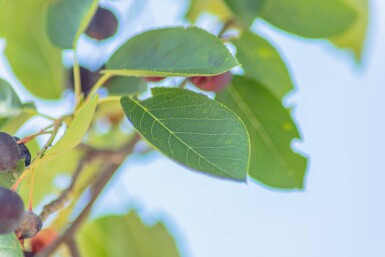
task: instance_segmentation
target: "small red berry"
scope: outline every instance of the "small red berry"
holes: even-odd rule
[[[232,74],[230,72],[226,72],[221,74],[213,76],[204,76],[190,77],[189,80],[197,87],[205,91],[207,91],[218,92],[222,90],[227,86],[228,86],[232,78]]]
[[[148,82],[158,82],[163,80],[164,79],[166,78],[164,77],[144,77],[144,80]]]
[[[33,253],[36,253],[40,251],[45,247],[49,245],[55,240],[57,239],[59,235],[58,234],[56,231],[50,228],[48,228],[42,230],[31,239],[31,249]]]

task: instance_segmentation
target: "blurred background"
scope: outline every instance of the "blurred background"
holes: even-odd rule
[[[244,184],[218,180],[189,171],[155,152],[140,158],[128,159],[100,198],[93,212],[94,217],[112,213],[125,213],[132,208],[138,209],[148,224],[161,219],[176,237],[183,256],[198,257],[250,257],[254,256],[275,257],[313,257],[336,256],[340,257],[385,256],[385,221],[385,209],[381,200],[385,194],[385,172],[384,155],[385,135],[384,98],[385,92],[385,2],[381,0],[371,0],[369,27],[362,63],[357,64],[351,52],[337,49],[327,41],[304,39],[281,31],[258,19],[253,23],[253,29],[267,38],[284,57],[297,87],[285,100],[286,106],[293,106],[293,114],[304,140],[293,145],[310,158],[304,191],[281,191],[273,190],[253,181]],[[188,1],[165,0],[145,0],[141,1],[102,1],[103,5],[115,10],[124,25],[119,27],[117,39],[94,44],[82,37],[79,45],[82,49],[80,60],[97,69],[108,57],[111,52],[130,36],[147,28],[187,23],[181,16],[188,8]],[[73,96],[69,91],[61,102],[37,101],[38,109],[44,113],[57,116],[70,110]],[[10,72],[6,59],[2,55],[0,65],[0,76],[11,81],[22,100],[28,101],[35,98],[21,87]],[[210,31],[218,27],[212,23],[209,16],[197,21],[198,25]],[[32,127],[41,127],[41,120],[35,118],[22,128],[20,134],[27,134]],[[72,55],[68,51],[63,60],[70,60]],[[4,51],[4,42],[0,40],[0,52]]]

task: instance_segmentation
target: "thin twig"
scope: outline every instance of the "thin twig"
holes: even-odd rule
[[[81,80],[80,67],[77,58],[77,54],[75,50],[74,53],[74,62],[73,66],[74,84],[74,90],[76,107],[78,107],[80,102],[82,92],[81,87]]]
[[[109,97],[102,98],[98,100],[98,104],[101,104],[111,102],[119,102],[121,98],[121,96],[107,96]]]
[[[218,38],[221,38],[223,35],[229,28],[230,27],[234,24],[235,21],[232,19],[230,19],[226,21],[223,26],[221,30],[218,34]]]
[[[33,197],[35,178],[35,170],[32,170],[31,173],[30,189],[29,192],[29,211],[32,211],[33,209]]]
[[[21,144],[21,143],[25,144],[29,142],[38,136],[46,134],[50,134],[53,132],[51,131],[46,131],[49,127],[46,128],[47,129],[43,129],[39,131],[39,132],[25,137],[17,141],[17,144]],[[50,127],[53,126],[53,124],[50,126]]]
[[[67,239],[66,242],[67,245],[72,257],[81,257],[81,255],[78,247],[76,242],[72,237],[71,239]]]
[[[52,144],[60,128],[62,120],[56,120],[54,124],[54,127],[49,139],[48,140],[43,147],[38,153],[34,160],[33,160],[31,165],[25,169],[21,175],[18,178],[12,187],[11,190],[16,191],[19,185],[23,180],[29,172],[31,172],[34,168],[38,160],[39,161],[41,159]]]
[[[83,168],[86,164],[91,162],[95,159],[104,163],[116,164],[120,164],[127,155],[121,150],[115,151],[98,149],[82,143],[77,147],[87,153],[84,158],[80,161],[73,174],[70,185],[55,199],[43,207],[43,210],[40,215],[40,218],[44,221],[53,213],[63,208],[64,205],[67,201],[69,196],[73,190],[76,182]]]
[[[65,203],[68,199],[68,195],[70,194],[74,187],[76,181],[79,175],[80,174],[85,162],[83,160],[81,161],[80,161],[73,174],[72,177],[70,185],[62,192],[58,198],[49,203],[44,206],[42,211],[40,215],[39,215],[41,219],[43,222],[47,219],[49,215],[63,208],[63,207]]]
[[[107,80],[111,78],[113,75],[109,73],[104,73],[100,78],[95,84],[91,90],[88,96],[87,95],[87,100],[91,99],[104,84]]]
[[[135,145],[140,141],[140,137],[137,133],[130,141],[121,151],[122,155],[119,163],[113,163],[107,164],[101,172],[99,176],[91,188],[91,195],[90,199],[87,204],[77,218],[73,222],[69,228],[57,239],[50,245],[45,248],[41,252],[36,255],[36,257],[47,257],[54,253],[57,248],[64,242],[72,238],[75,233],[88,216],[96,200],[110,180],[116,172],[125,158],[127,156],[133,153]]]
[[[38,153],[34,161],[35,162],[41,159],[49,148],[50,148],[60,128],[62,121],[63,120],[56,120],[54,124],[53,130],[50,137],[43,147]]]

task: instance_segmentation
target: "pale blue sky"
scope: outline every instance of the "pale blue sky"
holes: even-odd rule
[[[311,157],[306,182],[306,189],[302,192],[284,192],[271,190],[251,181],[247,185],[218,180],[189,171],[158,154],[153,154],[136,162],[128,161],[115,178],[108,191],[95,210],[95,215],[113,212],[123,212],[135,205],[149,220],[159,218],[165,220],[174,233],[179,236],[185,256],[198,257],[326,257],[381,257],[385,256],[385,210],[382,199],[385,194],[384,136],[385,126],[385,100],[385,1],[373,0],[371,25],[363,65],[359,67],[354,64],[352,56],[348,52],[337,50],[327,42],[318,40],[306,40],[280,32],[262,22],[257,22],[254,27],[273,42],[284,56],[296,82],[297,90],[286,99],[294,108],[294,117],[300,127],[304,140],[295,146]],[[127,21],[127,35],[156,23],[160,25],[172,25],[177,19],[175,14],[179,8],[183,8],[184,1],[164,0],[154,1],[142,11],[153,18],[148,21],[142,19],[144,25]],[[17,86],[18,91],[26,101],[31,97]],[[5,74],[0,63],[0,74],[13,81],[9,74]],[[49,105],[52,112],[56,112],[59,105]],[[41,109],[48,106],[45,102],[40,104]]]

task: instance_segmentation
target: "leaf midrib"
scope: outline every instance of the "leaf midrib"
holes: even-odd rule
[[[163,127],[172,135],[177,139],[184,145],[193,152],[201,158],[219,170],[223,173],[228,175],[229,177],[236,178],[221,168],[216,165],[194,150],[193,148],[188,145],[180,138],[176,135],[164,124],[151,113],[149,109],[148,109],[144,106],[138,101],[134,100],[136,99],[129,98],[129,100],[133,101],[133,102],[147,113],[159,124]],[[151,144],[156,148],[157,148],[152,142]]]

